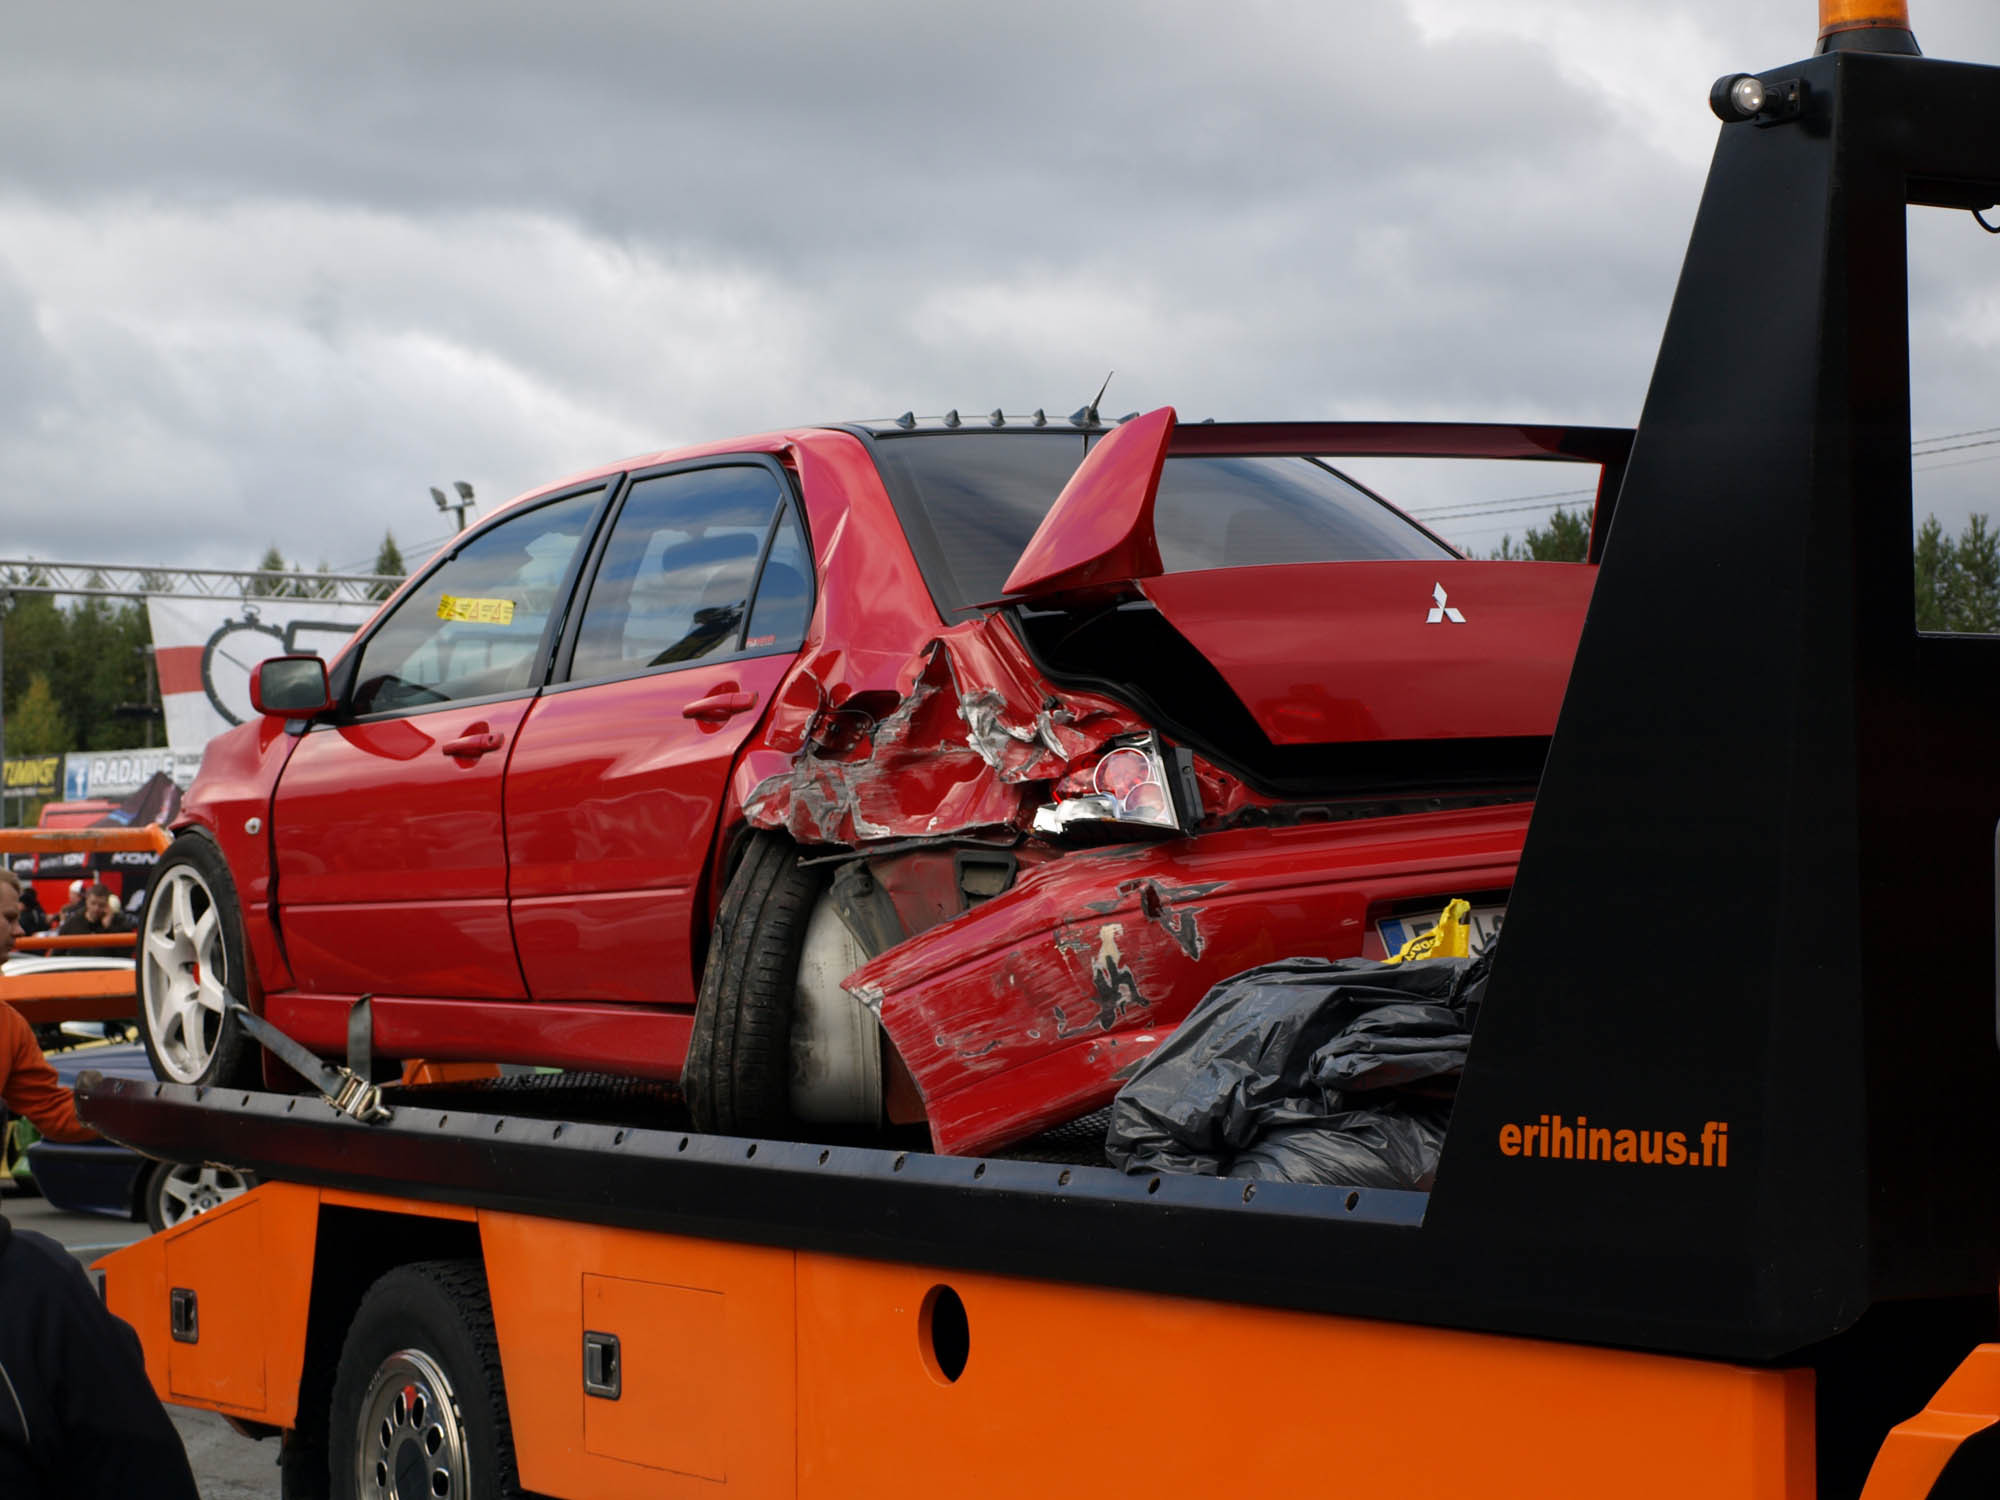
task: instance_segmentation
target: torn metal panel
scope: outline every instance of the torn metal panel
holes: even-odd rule
[[[1178,887],[1166,887],[1151,878],[1125,882],[1119,887],[1120,893],[1136,895],[1140,912],[1149,920],[1156,923],[1179,944],[1189,959],[1198,961],[1202,955],[1203,938],[1196,920],[1197,912],[1190,904],[1210,894],[1220,887],[1221,882],[1213,881]]]
[[[1150,1052],[1219,979],[1282,956],[1359,957],[1372,909],[1421,895],[1510,885],[1529,815],[1526,806],[1507,806],[1377,821],[1230,831],[1152,844],[1076,851],[1025,872],[1011,890],[884,953],[848,977],[847,989],[875,1009],[920,1091],[938,1150],[975,1154],[1018,1140],[1109,1102],[1121,1073]]]
[[[892,690],[828,679],[820,674],[829,664],[813,653],[803,658],[778,693],[764,743],[792,756],[784,771],[764,777],[744,798],[745,816],[755,826],[785,830],[801,843],[859,845],[872,841],[1023,827],[1045,792],[1028,797],[1026,787],[1061,779],[1075,759],[1097,752],[1112,738],[1140,727],[1132,712],[1102,697],[1056,693],[1043,683],[1003,621],[984,616],[938,634],[906,664]]]

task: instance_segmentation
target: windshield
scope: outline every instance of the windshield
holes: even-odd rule
[[[1164,568],[1169,573],[1302,562],[1450,558],[1450,550],[1331,468],[1310,458],[1191,457],[1168,459],[1157,496],[1155,525]],[[1085,453],[1084,439],[1077,433],[943,433],[878,438],[872,449],[939,608],[951,612],[1000,598],[1007,576]]]

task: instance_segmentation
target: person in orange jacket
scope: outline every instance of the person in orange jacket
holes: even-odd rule
[[[92,1141],[98,1136],[77,1117],[71,1090],[62,1085],[44,1057],[28,1022],[11,1006],[0,1001],[0,1102],[35,1125],[47,1140],[65,1143]],[[23,933],[20,923],[23,886],[18,876],[11,870],[0,868],[0,960]]]

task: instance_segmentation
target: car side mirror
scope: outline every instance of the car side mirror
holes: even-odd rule
[[[250,674],[249,692],[252,705],[260,714],[291,718],[311,718],[333,708],[325,663],[316,655],[275,656],[253,666]]]

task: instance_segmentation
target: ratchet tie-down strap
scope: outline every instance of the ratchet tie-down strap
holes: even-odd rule
[[[364,1123],[381,1123],[392,1119],[393,1111],[381,1101],[380,1089],[369,1080],[373,1056],[371,996],[363,995],[349,1010],[346,1066],[324,1062],[303,1045],[240,1003],[232,1001],[227,1009],[252,1037],[319,1090],[333,1109]]]

